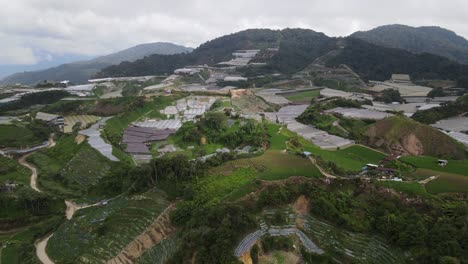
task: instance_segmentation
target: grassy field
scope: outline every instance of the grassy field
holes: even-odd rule
[[[24,184],[25,186],[29,186],[29,181],[30,181],[29,177],[31,173],[32,172],[28,169],[22,166],[16,161],[5,157],[0,155],[0,182],[4,182],[11,181],[21,184]]]
[[[101,207],[95,207],[82,210],[71,220],[60,226],[54,235],[49,241],[47,251],[50,257],[57,263],[102,263],[116,255],[130,242],[148,227],[153,221],[169,204],[163,192],[156,190],[151,190],[142,194],[129,197],[122,196],[111,201],[106,205]]]
[[[468,160],[448,160],[447,166],[443,167],[438,165],[437,161],[438,159],[433,157],[417,156],[406,156],[401,158],[402,161],[410,164],[417,168],[421,168],[428,169],[441,172],[457,174],[465,176],[468,176]]]
[[[313,90],[309,91],[306,91],[295,93],[288,95],[285,96],[285,98],[293,102],[309,102],[314,98],[319,96],[320,94],[320,90]]]
[[[255,169],[258,178],[266,180],[278,180],[288,178],[292,176],[317,177],[322,176],[319,171],[308,159],[276,150],[268,150],[263,155],[256,157],[236,160],[227,162],[223,165],[212,170],[212,174],[228,175],[239,168],[251,168]]]
[[[300,147],[295,150],[300,151],[309,151],[314,155],[318,156],[327,161],[331,161],[335,163],[340,167],[348,171],[360,171],[363,166],[368,163],[374,163],[378,164],[386,155],[382,153],[360,145],[356,145],[343,149],[334,151],[321,149],[317,146],[316,146],[311,142],[299,137]],[[268,125],[268,129],[270,136],[270,149],[285,149],[286,145],[285,142],[291,138],[298,135],[284,128],[278,133],[280,126],[273,124]]]
[[[15,147],[28,146],[41,143],[45,140],[36,137],[31,130],[25,127],[13,125],[0,125],[0,147],[4,146],[5,147]]]
[[[377,184],[385,187],[393,189],[397,191],[416,196],[426,196],[427,192],[423,185],[418,182],[405,182],[385,181],[378,181]]]
[[[454,192],[457,193],[468,193],[468,177],[465,177],[457,175],[450,175],[446,174],[434,180],[429,182],[426,186],[427,191],[433,194]]]

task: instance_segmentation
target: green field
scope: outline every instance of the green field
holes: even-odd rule
[[[35,254],[34,241],[40,237],[42,237],[63,221],[63,216],[54,216],[40,222],[10,233],[0,233],[0,263],[11,264],[34,263],[41,263],[36,259]]]
[[[455,193],[468,193],[468,177],[465,177],[457,175],[446,175],[440,176],[440,177],[426,184],[427,191],[433,194],[454,192]]]
[[[428,169],[436,171],[448,173],[457,174],[465,176],[468,176],[468,160],[448,160],[447,166],[443,167],[438,165],[437,161],[438,159],[433,157],[419,156],[406,156],[399,159],[402,161],[410,164],[417,168],[421,168]]]
[[[301,147],[295,149],[295,151],[309,151],[314,155],[319,156],[326,161],[331,161],[335,163],[340,167],[348,171],[352,171],[356,172],[361,170],[364,165],[370,163],[378,164],[386,155],[382,153],[360,145],[356,145],[343,149],[334,151],[321,149],[317,146],[301,137],[299,137],[299,142]],[[280,133],[278,133],[279,125],[270,124],[268,128],[270,136],[270,149],[285,149],[286,147],[285,141],[286,141],[293,137],[297,136],[297,134],[283,128]]]
[[[179,241],[177,235],[172,235],[172,236],[160,242],[160,243],[144,252],[142,256],[138,259],[136,263],[141,264],[162,264],[166,263],[169,258],[175,253],[178,248],[178,243]]]
[[[204,178],[198,185],[204,194],[200,197],[216,197],[219,199],[226,198],[230,200],[235,200],[256,189],[256,187],[254,183],[255,179],[270,180],[277,180],[286,179],[293,176],[300,176],[312,178],[317,178],[322,176],[319,170],[308,159],[286,153],[276,150],[268,150],[261,156],[230,161],[218,167],[213,168],[210,172],[210,176]]]
[[[38,169],[39,173],[38,181],[40,186],[47,190],[56,194],[71,196],[76,196],[98,182],[103,177],[107,175],[111,167],[111,162],[96,151],[85,142],[77,145],[73,136],[63,136],[58,141],[56,146],[52,148],[39,151],[30,156],[27,160],[35,164]]]
[[[321,177],[321,174],[317,168],[313,165],[309,159],[276,150],[268,150],[263,155],[256,157],[236,160],[227,162],[223,165],[212,170],[212,173],[217,174],[228,175],[238,168],[251,168],[255,169],[258,178],[266,180],[276,180],[285,179],[293,176],[316,177]]]
[[[377,184],[391,189],[415,196],[421,196],[423,197],[427,195],[427,192],[423,185],[418,182],[406,182],[386,181],[378,181]]]
[[[143,232],[168,205],[165,195],[162,191],[154,190],[148,192],[130,197],[122,196],[110,201],[107,205],[80,210],[74,218],[60,226],[49,241],[47,248],[48,255],[57,263],[101,263],[115,256],[130,242]]]
[[[332,225],[313,216],[309,216],[306,221],[307,223],[305,230],[306,234],[323,249],[335,258],[339,259],[338,263],[379,263],[381,264],[406,263],[404,254],[399,250],[391,246],[380,238],[375,236],[352,232],[347,231]]]
[[[29,146],[42,143],[45,140],[37,138],[31,130],[25,127],[12,125],[0,125],[0,147],[4,146],[5,147],[16,147]]]
[[[295,93],[289,95],[283,96],[287,99],[293,102],[309,102],[314,98],[319,96],[320,94],[320,90],[312,90],[310,91],[306,91]]]
[[[16,183],[23,184],[26,186],[29,186],[29,181],[30,181],[29,177],[31,173],[32,172],[28,169],[22,166],[17,162],[16,161],[0,155],[0,182],[9,182],[11,181]]]

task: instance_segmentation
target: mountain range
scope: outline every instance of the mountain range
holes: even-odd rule
[[[392,73],[406,73],[417,79],[444,79],[459,80],[468,75],[468,66],[439,54],[411,51],[404,49],[379,45],[355,36],[343,38],[335,38],[307,29],[287,29],[281,30],[259,29],[251,29],[228,35],[206,42],[189,54],[165,55],[159,55],[155,54],[133,62],[125,62],[102,69],[97,75],[98,77],[147,75],[172,73],[176,69],[186,65],[203,64],[213,65],[232,58],[232,52],[241,49],[262,49],[268,47],[279,47],[279,51],[271,58],[263,68],[262,73],[274,73],[293,74],[302,70],[311,64],[318,61],[325,66],[334,67],[344,64],[348,66],[365,80],[375,80],[379,81],[388,80]],[[433,34],[434,42],[448,32],[442,34]],[[449,46],[445,46],[446,51],[452,50]],[[438,50],[443,50],[441,45]]]
[[[335,67],[344,64],[348,66],[365,80],[387,80],[392,73],[407,73],[417,79],[444,79],[459,80],[468,77],[468,41],[451,31],[438,27],[413,27],[402,25],[386,25],[367,31],[360,31],[344,38],[336,38],[308,29],[287,29],[281,30],[259,29],[251,29],[223,36],[209,41],[194,49],[184,47],[168,43],[160,43],[144,44],[113,54],[86,61],[71,63],[41,71],[18,73],[7,77],[0,82],[5,83],[21,83],[32,84],[44,79],[55,80],[69,80],[77,83],[84,82],[92,77],[135,76],[172,73],[175,69],[189,65],[205,64],[212,65],[231,59],[234,51],[244,49],[262,49],[272,47],[279,47],[279,51],[268,61],[262,72],[293,74],[305,69],[309,65],[317,61],[329,67]]]
[[[0,83],[7,84],[23,83],[24,84],[34,84],[42,80],[52,80],[57,81],[68,80],[74,83],[83,83],[90,79],[102,69],[106,67],[126,61],[132,62],[136,60],[152,54],[171,54],[192,52],[192,48],[190,48],[170,43],[159,42],[155,43],[151,43],[138,45],[115,53],[99,57],[89,60],[75,62],[64,64],[43,70],[27,72],[22,72],[10,75],[1,80]]]
[[[463,63],[468,63],[468,41],[464,38],[449,30],[438,27],[431,26],[421,27],[412,27],[404,25],[386,25],[367,31],[360,31],[352,34],[351,37],[358,38],[374,44],[386,47],[402,49],[415,53],[428,53],[437,55]]]

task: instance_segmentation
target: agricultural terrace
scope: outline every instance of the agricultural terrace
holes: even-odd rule
[[[159,111],[170,105],[175,101],[183,97],[182,95],[173,95],[171,96],[165,96],[155,97],[149,102],[144,102],[140,105],[132,109],[132,111],[122,113],[112,118],[107,121],[104,130],[105,134],[111,143],[116,146],[120,144],[123,133],[124,130],[128,127],[130,123],[148,118],[159,118],[163,119],[166,117]]]
[[[468,160],[448,160],[447,166],[443,167],[437,164],[438,159],[433,157],[419,156],[407,156],[400,158],[400,160],[416,168],[412,173],[411,171],[408,175],[417,179],[422,179],[434,176],[438,178],[432,180],[425,185],[427,192],[434,194],[455,192],[468,193]]]
[[[0,125],[0,147],[18,147],[29,146],[42,143],[45,139],[38,138],[33,132],[32,130],[24,126],[8,125]]]
[[[464,176],[468,176],[468,160],[448,160],[448,164],[445,166],[438,166],[438,159],[433,157],[421,156],[405,156],[400,158],[401,161],[408,163],[418,168],[423,168],[441,172],[463,175]]]
[[[14,160],[0,155],[0,183],[4,183],[11,182],[26,185],[24,186],[29,186],[29,177],[32,172],[28,169],[22,166]]]
[[[405,262],[405,257],[402,251],[396,248],[389,246],[387,242],[377,237],[364,234],[347,231],[334,226],[313,216],[308,216],[305,223],[305,232],[315,241],[328,252],[332,255],[338,253],[335,257],[342,258],[350,258],[357,262],[389,264]]]
[[[51,238],[46,249],[49,256],[57,263],[102,263],[114,257],[151,224],[154,220],[169,204],[164,193],[156,189],[152,189],[144,193],[129,197],[121,196],[109,201],[106,205],[84,209],[79,211],[73,219],[61,225]]]
[[[40,186],[51,192],[58,194],[75,196],[87,190],[97,183],[102,178],[108,175],[111,168],[111,162],[99,153],[85,142],[78,145],[75,141],[75,138],[71,136],[63,136],[57,141],[57,145],[53,148],[41,150],[28,157],[28,161],[36,165],[39,171],[39,176],[38,181]]]
[[[313,155],[321,157],[323,160],[336,163],[337,165],[347,171],[357,172],[361,170],[364,165],[370,163],[378,164],[380,160],[384,159],[386,155],[380,152],[373,150],[370,148],[358,145],[354,145],[347,148],[334,151],[332,150],[324,150],[310,142],[299,136],[295,133],[284,128],[280,130],[280,125],[270,124],[269,128],[271,147],[273,149],[286,149],[286,141],[287,141],[293,138],[297,139],[299,146],[293,146],[288,143],[288,148],[297,152],[308,151]]]
[[[311,90],[309,91],[305,91],[288,94],[286,95],[285,93],[283,96],[290,101],[295,102],[311,102],[311,100],[319,96],[320,94],[320,90]]]

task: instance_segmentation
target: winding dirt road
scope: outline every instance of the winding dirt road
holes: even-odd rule
[[[35,244],[36,250],[36,255],[40,261],[44,264],[54,264],[54,263],[48,256],[46,252],[46,248],[48,241],[53,235],[53,233],[46,237],[37,241]]]
[[[38,175],[37,168],[31,164],[26,161],[27,157],[28,157],[35,152],[35,151],[22,156],[20,159],[18,159],[19,164],[30,169],[32,173],[30,179],[30,185],[32,189],[38,192],[42,192],[41,191],[37,186],[37,181]],[[56,143],[54,140],[54,134],[51,134],[48,140],[48,144],[45,148],[50,148],[55,147]]]

